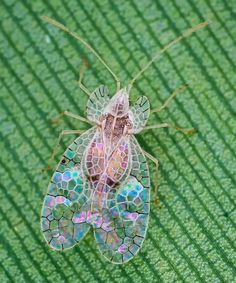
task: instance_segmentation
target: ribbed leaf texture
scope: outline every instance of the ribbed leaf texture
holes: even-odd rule
[[[81,1],[52,0],[46,1],[0,0],[0,144],[0,282],[190,282],[236,282],[236,215],[235,204],[236,142],[235,138],[236,124],[236,98],[235,94],[236,78],[236,7],[234,1],[185,0],[148,0],[144,1],[132,0],[111,1],[107,0]],[[92,232],[78,246],[66,252],[53,252],[46,244],[40,231],[40,215],[42,203],[52,171],[42,172],[47,164],[61,129],[86,129],[87,125],[66,118],[56,125],[50,121],[65,109],[84,116],[87,97],[78,87],[79,70],[84,60],[89,64],[83,81],[91,91],[101,84],[106,84],[114,94],[115,84],[106,69],[84,48],[76,40],[40,19],[44,15],[54,18],[77,32],[95,48],[121,78],[124,84],[162,47],[186,29],[206,20],[212,21],[209,26],[189,37],[171,49],[143,75],[132,90],[130,99],[134,102],[140,94],[149,97],[152,108],[158,107],[177,88],[184,84],[189,84],[187,90],[177,96],[161,114],[152,114],[149,124],[168,122],[179,126],[198,129],[198,133],[190,136],[171,129],[152,130],[138,136],[138,140],[144,149],[160,160],[158,206],[151,204],[150,225],[146,240],[139,254],[127,264],[116,266],[106,261],[99,253]],[[54,162],[58,162],[61,154],[75,137],[71,136],[64,138]],[[153,188],[155,180],[155,168],[150,164]]]

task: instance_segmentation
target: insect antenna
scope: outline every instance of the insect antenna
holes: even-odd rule
[[[203,28],[209,24],[211,22],[206,21],[199,24],[194,27],[188,29],[184,32],[178,37],[172,41],[168,44],[155,55],[152,58],[138,73],[134,76],[132,80],[130,80],[128,87],[128,92],[130,91],[135,81],[140,77],[142,73],[147,70],[152,63],[159,58],[161,54],[165,52],[169,49],[174,45],[186,37],[187,37],[193,33],[194,32]]]
[[[108,70],[115,80],[117,85],[117,92],[120,88],[120,80],[107,64],[95,50],[80,36],[74,32],[70,31],[67,27],[60,23],[46,16],[42,16],[42,19],[51,24],[63,30],[70,35],[75,38],[83,44],[90,52],[94,54],[97,59],[102,63],[107,70]]]

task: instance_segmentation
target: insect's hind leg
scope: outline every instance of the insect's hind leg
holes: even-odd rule
[[[51,169],[51,165],[54,158],[57,152],[58,148],[60,144],[60,142],[63,136],[73,134],[81,134],[85,131],[81,130],[62,130],[61,133],[60,133],[55,146],[51,156],[49,160],[48,165],[47,167],[42,170],[44,171],[49,170]]]
[[[189,86],[186,84],[184,85],[183,85],[177,88],[167,99],[160,108],[156,108],[151,110],[150,113],[153,114],[151,113],[156,113],[160,112],[166,108],[170,102],[175,96],[181,92],[182,92]]]
[[[157,129],[162,128],[172,128],[185,134],[192,134],[197,132],[197,130],[193,128],[191,129],[185,128],[181,128],[177,126],[166,123],[162,123],[164,124],[161,124],[146,126],[143,130]]]
[[[158,182],[159,162],[156,158],[147,152],[142,149],[144,154],[145,154],[148,159],[152,161],[155,165],[156,174],[154,175],[156,175],[155,186],[154,196],[154,200],[153,200],[158,207],[159,205],[159,203],[157,195],[158,187]]]

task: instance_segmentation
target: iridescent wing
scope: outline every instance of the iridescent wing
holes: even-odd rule
[[[128,177],[117,186],[112,187],[106,198],[106,206],[104,204],[102,220],[103,224],[100,228],[96,228],[94,232],[100,251],[109,261],[119,264],[127,262],[135,256],[141,247],[145,237],[148,224],[150,205],[150,183],[148,166],[144,155],[136,139],[132,136],[130,139],[130,151],[131,157],[130,162],[130,171]]]
[[[102,85],[97,88],[96,88],[94,92],[92,92],[87,103],[87,116],[90,121],[97,122],[103,113],[104,108],[105,108],[109,101],[109,97],[108,94],[109,92],[107,87],[103,85]]]
[[[92,179],[99,178],[99,176],[103,173],[104,169],[105,156],[104,149],[104,144],[101,133],[98,129],[92,140],[90,146],[89,146],[85,156],[84,165],[84,172]]]
[[[94,172],[98,176],[100,170],[103,173],[98,178],[94,178],[94,181],[93,181],[95,189],[92,198],[92,203],[91,210],[94,214],[95,211],[101,218],[102,222],[105,226],[108,224],[104,216],[104,212],[107,213],[107,208],[109,208],[109,199],[108,195],[112,190],[113,188],[117,189],[117,184],[125,180],[128,175],[130,171],[130,166],[129,157],[130,153],[129,138],[124,136],[113,151],[106,164],[103,163],[103,161],[106,157],[106,155],[102,154],[104,145],[99,144],[95,147],[94,156],[91,156],[93,160],[92,167],[89,168],[89,162],[87,162],[88,165],[89,175],[94,176]],[[114,213],[112,212],[117,213],[113,210],[108,212]],[[102,165],[98,166],[99,162]],[[87,159],[89,156],[89,149],[88,154]],[[101,154],[97,155],[99,151]],[[99,134],[97,138],[98,141]]]
[[[45,239],[53,249],[60,250],[71,248],[86,235],[89,230],[90,225],[85,222],[87,212],[90,208],[91,201],[92,189],[82,169],[82,160],[87,147],[95,135],[96,129],[94,126],[75,140],[68,148],[65,152],[53,175],[49,185],[47,195],[45,196],[41,215],[41,226]]]
[[[130,109],[129,113],[133,123],[133,133],[136,134],[143,130],[143,129],[145,126],[149,116],[150,112],[150,104],[148,98],[145,96],[141,96],[137,101]]]

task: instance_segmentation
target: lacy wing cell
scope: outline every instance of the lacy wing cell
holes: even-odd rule
[[[121,264],[131,260],[140,249],[144,240],[148,226],[149,213],[150,207],[150,183],[148,166],[144,155],[136,139],[132,136],[130,139],[131,169],[128,177],[118,186],[110,190],[103,211],[103,224],[100,228],[96,228],[94,232],[96,240],[98,244],[100,252],[111,262]]]
[[[108,94],[109,92],[107,87],[103,85],[101,85],[92,92],[87,103],[87,116],[90,121],[97,122],[103,113],[104,108],[105,108],[109,101],[110,100]]]
[[[136,102],[130,109],[129,113],[131,117],[133,124],[133,133],[136,134],[142,131],[144,128],[146,124],[150,114],[150,104],[148,98],[145,96],[141,96]]]
[[[87,212],[90,208],[92,190],[90,185],[82,170],[82,161],[85,150],[95,135],[96,128],[91,128],[75,140],[66,150],[63,157],[58,165],[56,170],[53,175],[49,185],[47,195],[45,196],[41,215],[41,228],[45,238],[48,243],[53,249],[60,250],[67,249],[72,247],[83,238],[90,229],[90,225],[85,222]]]

